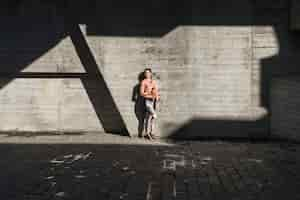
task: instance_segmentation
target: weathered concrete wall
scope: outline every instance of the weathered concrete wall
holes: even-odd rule
[[[271,128],[272,134],[277,137],[287,139],[293,139],[300,140],[299,131],[300,130],[299,123],[299,114],[300,110],[299,99],[299,92],[300,76],[288,76],[286,77],[277,77],[272,80],[272,87],[271,91],[272,101],[271,114],[272,112]]]
[[[296,86],[299,75],[299,60],[300,52],[299,46],[300,38],[298,32],[290,32],[290,25],[295,22],[296,16],[292,17],[290,10],[294,10],[295,2],[281,1],[274,3],[270,1],[265,1],[258,4],[255,10],[255,24],[263,24],[254,28],[254,39],[257,41],[254,49],[254,53],[253,72],[253,84],[257,83],[256,88],[257,92],[253,92],[262,105],[267,108],[270,116],[270,131],[271,137],[278,137],[288,139],[300,139],[300,136],[298,135],[296,126],[299,122],[299,117],[297,117],[297,100],[298,102]],[[266,26],[267,22],[271,23],[273,26]]]
[[[296,0],[291,0],[290,18],[291,19],[290,24],[290,26],[291,30],[295,30],[299,31],[300,29],[300,14],[299,16],[300,10],[300,2]]]
[[[3,20],[2,26],[6,31],[0,33],[3,43],[0,58],[2,77],[0,94],[1,118],[0,130],[7,131],[13,130],[38,131],[91,131],[128,132],[132,135],[138,135],[139,102],[132,101],[133,94],[138,85],[138,75],[146,67],[151,67],[159,84],[162,97],[158,114],[157,131],[161,136],[196,137],[200,136],[205,137],[215,136],[222,137],[265,137],[269,135],[269,126],[270,80],[274,75],[283,73],[287,68],[296,70],[289,61],[291,57],[296,63],[297,53],[296,44],[293,43],[295,37],[288,32],[289,8],[285,1],[241,1],[233,0],[228,2],[212,1],[191,1],[183,3],[151,1],[146,5],[135,2],[107,1],[103,2],[91,1],[84,3],[58,6],[52,3],[40,3],[36,0],[30,4],[19,5],[16,12]],[[79,32],[72,28],[77,22],[82,24]],[[104,80],[99,79],[94,74],[100,73]]]

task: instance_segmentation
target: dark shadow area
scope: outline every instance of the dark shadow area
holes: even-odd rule
[[[70,131],[57,132],[51,131],[42,131],[38,132],[34,131],[15,131],[17,132],[9,131],[0,131],[0,135],[5,135],[7,137],[29,137],[43,136],[47,136],[64,135],[68,135],[72,136],[85,135],[85,132],[83,131],[77,131],[79,132],[74,131],[70,132]]]
[[[87,26],[87,34],[91,35],[114,36],[153,37],[162,37],[179,25],[246,25],[252,24],[251,7],[250,1],[244,1],[232,0],[221,2],[216,0],[208,1],[203,1],[189,0],[184,2],[177,0],[173,1],[169,0],[165,0],[161,1],[157,0],[147,1],[148,2],[135,0],[129,2],[125,2],[120,0],[114,0],[101,2],[95,0],[92,4],[90,0],[89,8],[92,12],[92,15],[97,17],[91,17],[90,21],[86,22]]]
[[[94,17],[87,24],[87,34],[91,35],[114,36],[124,36],[129,37],[133,36],[142,37],[161,37],[176,27],[179,23],[177,18],[183,16],[177,10],[182,9],[178,5],[177,1],[166,0],[162,1],[157,0],[151,1],[139,1],[135,0],[128,2],[117,0],[113,0],[109,1],[94,1],[92,9],[90,9]]]
[[[279,116],[274,116],[272,110],[281,108],[274,108],[271,102],[276,101],[277,96],[271,96],[272,84],[272,80],[275,78],[279,78],[288,79],[293,76],[300,77],[300,70],[299,66],[300,62],[300,35],[298,31],[290,31],[291,12],[290,14],[291,6],[291,1],[282,1],[277,3],[277,6],[268,7],[268,5],[264,5],[258,1],[254,11],[254,24],[266,24],[268,21],[272,26],[276,35],[279,50],[277,54],[273,56],[261,59],[259,63],[260,65],[260,98],[261,106],[267,108],[269,115],[269,129],[278,125],[274,124],[271,124],[271,118],[276,118]],[[284,133],[285,129],[278,135],[273,134],[271,130],[269,130],[271,139],[272,138],[280,140],[287,140],[290,142],[299,142],[299,136],[296,136],[298,131],[293,131],[296,137],[292,138]],[[290,120],[291,125],[295,119],[289,119],[289,111],[287,110],[281,114],[288,120]],[[282,102],[283,105],[289,102]],[[281,95],[285,95],[283,92]]]
[[[143,127],[144,123],[145,113],[146,113],[145,106],[144,98],[140,95],[140,86],[141,82],[144,78],[144,72],[140,72],[138,75],[138,83],[133,87],[132,94],[132,101],[135,102],[134,108],[134,112],[136,117],[138,121],[138,136],[142,136]]]
[[[260,60],[261,80],[260,86],[261,90],[261,105],[266,108],[270,109],[270,105],[271,101],[270,97],[271,79],[275,77],[281,77],[293,75],[295,76],[300,75],[299,61],[300,39],[300,32],[294,31],[289,31],[290,27],[290,2],[286,1],[278,2],[276,6],[269,6],[264,4],[257,1],[254,8],[254,16],[255,16],[253,20],[255,25],[266,25],[270,24],[273,28],[276,35],[279,50],[277,54],[273,56],[266,58]],[[277,12],[279,11],[284,11],[281,13]]]
[[[1,160],[0,183],[0,192],[3,199],[19,200],[26,199],[120,199],[124,196],[130,200],[145,199],[149,196],[153,199],[162,199],[166,198],[173,199],[193,197],[197,199],[202,199],[206,197],[221,199],[226,195],[229,199],[236,198],[242,199],[249,195],[256,199],[273,199],[274,195],[282,197],[284,191],[289,191],[289,195],[296,196],[299,192],[299,176],[296,172],[300,165],[300,161],[297,157],[298,146],[294,145],[283,146],[279,144],[223,143],[207,142],[200,145],[181,145],[171,146],[147,145],[83,144],[0,144],[0,151],[5,158]],[[188,181],[188,187],[194,190],[186,190],[182,189]],[[233,190],[226,189],[234,185],[240,186]],[[172,162],[176,165],[176,170],[172,170]],[[174,190],[181,191],[174,197]],[[233,178],[241,174],[243,178]],[[220,190],[210,190],[211,186]],[[221,174],[221,179],[217,178],[217,174]],[[229,181],[222,181],[225,176]],[[181,162],[186,163],[181,166]]]
[[[20,11],[20,7],[17,6],[22,3],[19,1],[12,1],[8,3],[6,8],[3,1],[1,10],[6,11],[1,13],[0,21],[2,25],[0,29],[1,45],[0,63],[1,61],[0,73],[1,77],[13,78],[20,75],[22,70],[32,63],[38,58],[42,56],[55,46],[66,36],[64,32],[60,17],[50,17],[49,15],[53,6],[46,9],[40,8],[39,18],[29,11],[34,11],[34,8],[26,10]],[[54,63],[48,63],[49,71],[56,71],[58,66]],[[7,78],[7,83],[2,82],[1,87],[3,87],[12,80]]]
[[[106,132],[129,135],[126,126],[107,86],[93,55],[74,17],[70,16],[70,12],[67,2],[59,1],[40,1],[36,0],[29,2],[16,0],[6,4],[3,10],[7,9],[6,13],[2,13],[1,20],[4,29],[0,35],[2,39],[1,48],[4,53],[0,54],[0,58],[1,66],[0,70],[1,82],[1,87],[3,87],[15,78],[80,78],[101,124]],[[21,72],[26,67],[58,44],[61,40],[69,35],[86,73],[75,73],[59,72],[63,69],[55,63],[45,63],[48,67],[49,72]]]
[[[88,95],[105,131],[108,132],[120,134],[129,134],[125,124],[106,83],[101,72],[100,73],[99,67],[78,24],[74,23],[73,20],[74,16],[69,14],[73,13],[68,10],[63,10],[67,15],[65,19],[65,23],[67,26],[67,32],[70,37],[83,66],[86,73],[90,76],[87,78],[80,78],[85,88]],[[95,84],[91,84],[91,78],[97,82],[97,88],[90,88]]]
[[[268,134],[265,132],[268,120],[267,118],[251,121],[235,119],[213,119],[198,118],[190,120],[171,133],[169,137],[173,139],[220,139],[228,137],[230,141],[230,139],[241,139],[241,132],[243,137],[249,139],[262,139],[267,138]],[[166,130],[167,129],[173,126],[172,124],[168,125],[165,125]]]
[[[231,137],[225,136],[204,136],[186,137],[182,136],[176,137],[177,136],[172,136],[167,139],[167,141],[171,143],[173,142],[175,143],[179,141],[190,142],[196,141],[203,142],[205,142],[228,143],[235,144],[233,143],[240,144],[245,143],[256,144],[260,144],[264,145],[269,144],[277,144],[285,147],[289,147],[291,145],[299,145],[300,143],[298,140],[296,140],[284,137],[261,137],[260,135],[257,137],[253,136],[247,137],[242,138],[237,136],[238,137],[230,136]]]
[[[278,41],[279,51],[277,55],[261,60],[260,65],[261,74],[260,91],[261,105],[270,111],[270,81],[273,76],[284,76],[288,74],[300,74],[298,57],[294,52],[299,50],[300,41],[298,33],[292,33],[288,32],[289,12],[289,1],[280,1],[276,2],[251,0],[238,0],[220,1],[216,0],[204,1],[189,0],[184,2],[167,0],[161,1],[156,0],[144,2],[135,0],[126,2],[120,0],[102,1],[89,0],[85,1],[43,1],[35,0],[28,2],[20,0],[15,0],[2,6],[3,11],[1,18],[3,31],[1,31],[2,44],[1,48],[6,49],[5,53],[0,55],[1,64],[0,75],[8,78],[3,80],[2,87],[15,78],[28,77],[80,77],[101,123],[107,132],[127,132],[125,124],[107,86],[91,51],[78,24],[86,24],[88,35],[104,36],[145,37],[162,37],[179,26],[185,25],[194,26],[258,26],[269,25],[273,27]],[[62,75],[38,72],[38,74],[20,72],[28,65],[54,47],[62,39],[69,35],[85,70],[87,75],[76,74],[68,73]],[[223,131],[233,131],[240,132],[253,126],[246,121],[227,121],[194,119],[190,124],[185,124],[181,130],[202,130],[213,135],[209,130],[218,132]],[[97,81],[102,89],[96,90],[90,83],[90,79]],[[270,115],[261,121],[269,124]],[[58,67],[50,64],[49,69]],[[141,115],[137,114],[138,120]]]

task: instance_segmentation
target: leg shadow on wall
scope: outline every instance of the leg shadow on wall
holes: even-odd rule
[[[143,72],[140,72],[138,76],[138,84],[137,84],[133,87],[132,94],[132,101],[135,102],[134,108],[134,112],[136,117],[138,121],[138,136],[142,136],[142,133],[144,129],[144,120],[146,111],[145,110],[144,100],[142,96],[141,97],[139,92],[140,86],[140,82],[142,81],[143,77]]]

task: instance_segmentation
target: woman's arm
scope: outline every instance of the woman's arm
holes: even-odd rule
[[[154,84],[153,87],[153,98],[157,100],[161,99],[160,98],[160,97],[157,84],[156,82],[152,83]]]

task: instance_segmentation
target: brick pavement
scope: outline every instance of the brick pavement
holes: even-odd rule
[[[300,149],[297,144],[278,142],[222,141],[183,141],[177,142],[165,140],[153,142],[147,141],[137,138],[131,138],[106,134],[100,135],[88,134],[84,135],[39,136],[33,137],[12,136],[0,135],[0,150],[1,154],[0,167],[0,189],[1,199],[8,200],[24,199],[28,200],[59,199],[81,199],[85,200],[102,199],[112,200],[116,199],[137,200],[159,200],[226,199],[300,199],[300,193],[298,189],[300,185],[300,159],[298,155]]]

